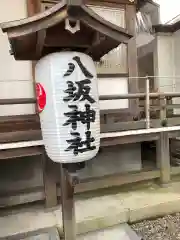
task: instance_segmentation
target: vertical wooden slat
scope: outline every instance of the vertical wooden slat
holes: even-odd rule
[[[133,37],[129,40],[127,49],[128,53],[128,62],[129,82],[129,93],[134,93],[139,92],[138,81],[138,79],[134,77],[138,77],[138,66],[137,55],[136,36],[136,30],[135,26],[136,18],[136,6],[134,5],[126,5],[126,14],[125,12],[126,20],[126,27],[129,33],[133,35],[135,37]],[[139,100],[137,99],[133,99],[129,101],[129,105],[130,111],[133,117],[137,117],[139,113],[138,104],[139,106]]]
[[[166,117],[169,118],[167,117],[172,117],[174,112],[174,110],[172,109],[168,109],[166,112]],[[167,107],[168,105],[172,105],[173,103],[172,97],[171,99],[170,97],[166,99],[166,103]]]
[[[42,155],[43,165],[43,175],[44,187],[45,195],[46,207],[48,208],[52,207],[57,206],[57,193],[56,180],[54,172],[55,165],[54,164],[47,156],[44,151],[44,154]]]
[[[157,164],[160,168],[160,181],[162,185],[167,184],[170,182],[170,152],[169,141],[169,137],[167,132],[162,132],[161,131],[159,141],[158,139],[156,147],[157,155]]]
[[[166,111],[166,98],[162,96],[161,98],[160,96],[160,116],[161,124],[163,127],[167,126],[167,122],[166,118],[167,120]]]

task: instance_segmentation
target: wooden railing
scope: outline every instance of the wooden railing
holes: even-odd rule
[[[142,169],[142,171],[136,173],[118,174],[89,180],[82,180],[75,190],[77,192],[90,191],[108,187],[117,186],[128,183],[139,182],[145,180],[150,180],[160,178],[162,184],[169,183],[171,175],[176,175],[180,173],[180,168],[173,168],[170,166],[169,141],[170,138],[180,136],[180,119],[175,117],[168,118],[167,111],[180,107],[180,104],[172,104],[171,100],[174,98],[180,97],[180,93],[169,92],[161,93],[153,92],[152,94],[149,90],[149,78],[145,77],[146,85],[145,93],[136,93],[102,96],[100,96],[100,100],[125,99],[134,99],[145,100],[139,107],[140,111],[144,111],[145,117],[141,119],[141,118],[135,121],[111,123],[112,124],[101,124],[101,145],[104,146],[124,144],[147,141],[156,141],[157,151],[157,162],[161,168],[148,170]],[[24,131],[12,131],[0,133],[0,147],[1,159],[12,158],[19,156],[31,156],[36,154],[40,155],[44,151],[38,146],[43,145],[40,128],[39,129]],[[53,198],[54,203],[56,203],[58,193],[56,193],[57,188],[57,184],[56,180],[52,183],[52,173],[55,166],[53,165],[50,170],[49,165],[43,172],[45,181],[46,201]],[[0,99],[0,105],[31,104],[36,104],[36,100],[34,98],[22,99]],[[151,119],[151,111],[160,111],[159,119]],[[42,201],[44,194],[44,189],[39,188],[40,197],[38,199]],[[2,116],[2,125],[13,120],[15,126],[16,121],[7,116],[8,121],[4,121]],[[162,127],[162,121],[166,119],[167,121],[167,127]],[[158,103],[153,105],[151,102],[152,99],[158,99]],[[26,118],[22,115],[22,120],[26,123]],[[32,115],[29,115],[32,121],[34,119]],[[26,199],[27,203],[29,201],[27,197]],[[32,145],[33,147],[36,150],[32,150]],[[37,121],[37,115],[34,115],[35,116]],[[21,118],[16,116],[15,118]]]

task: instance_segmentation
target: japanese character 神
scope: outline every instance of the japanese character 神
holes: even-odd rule
[[[79,111],[77,106],[75,105],[69,105],[69,109],[70,108],[73,110],[70,112],[64,113],[65,117],[66,116],[70,118],[62,125],[65,126],[66,126],[70,124],[72,125],[72,129],[75,130],[77,129],[77,122],[80,122],[87,125],[87,130],[91,129],[90,128],[90,123],[95,121],[96,112],[93,110],[89,104],[86,104],[85,107],[85,111]]]

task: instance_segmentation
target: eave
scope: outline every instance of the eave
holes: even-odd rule
[[[83,4],[81,0],[64,0],[44,12],[36,15],[32,17],[20,20],[1,24],[2,31],[7,33],[12,50],[12,53],[16,60],[39,60],[42,56],[52,52],[67,49],[77,50],[89,54],[93,59],[97,61],[105,54],[116,47],[121,43],[127,44],[132,35],[129,34],[126,29],[117,26],[105,20],[98,15],[85,5]],[[66,18],[73,22],[80,21],[80,30],[74,34],[70,33],[64,29]],[[56,39],[60,39],[57,43]],[[71,41],[67,40],[71,39]]]
[[[153,26],[155,33],[173,33],[179,30],[180,30],[180,21],[175,22],[177,23],[171,24],[161,24]]]

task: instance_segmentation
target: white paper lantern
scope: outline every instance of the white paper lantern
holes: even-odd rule
[[[46,151],[52,161],[64,163],[74,163],[89,160],[96,156],[99,149],[100,141],[100,127],[99,106],[96,68],[92,59],[88,56],[82,53],[74,52],[61,52],[48,55],[39,61],[36,66],[36,71],[37,95],[39,104],[41,128]]]

